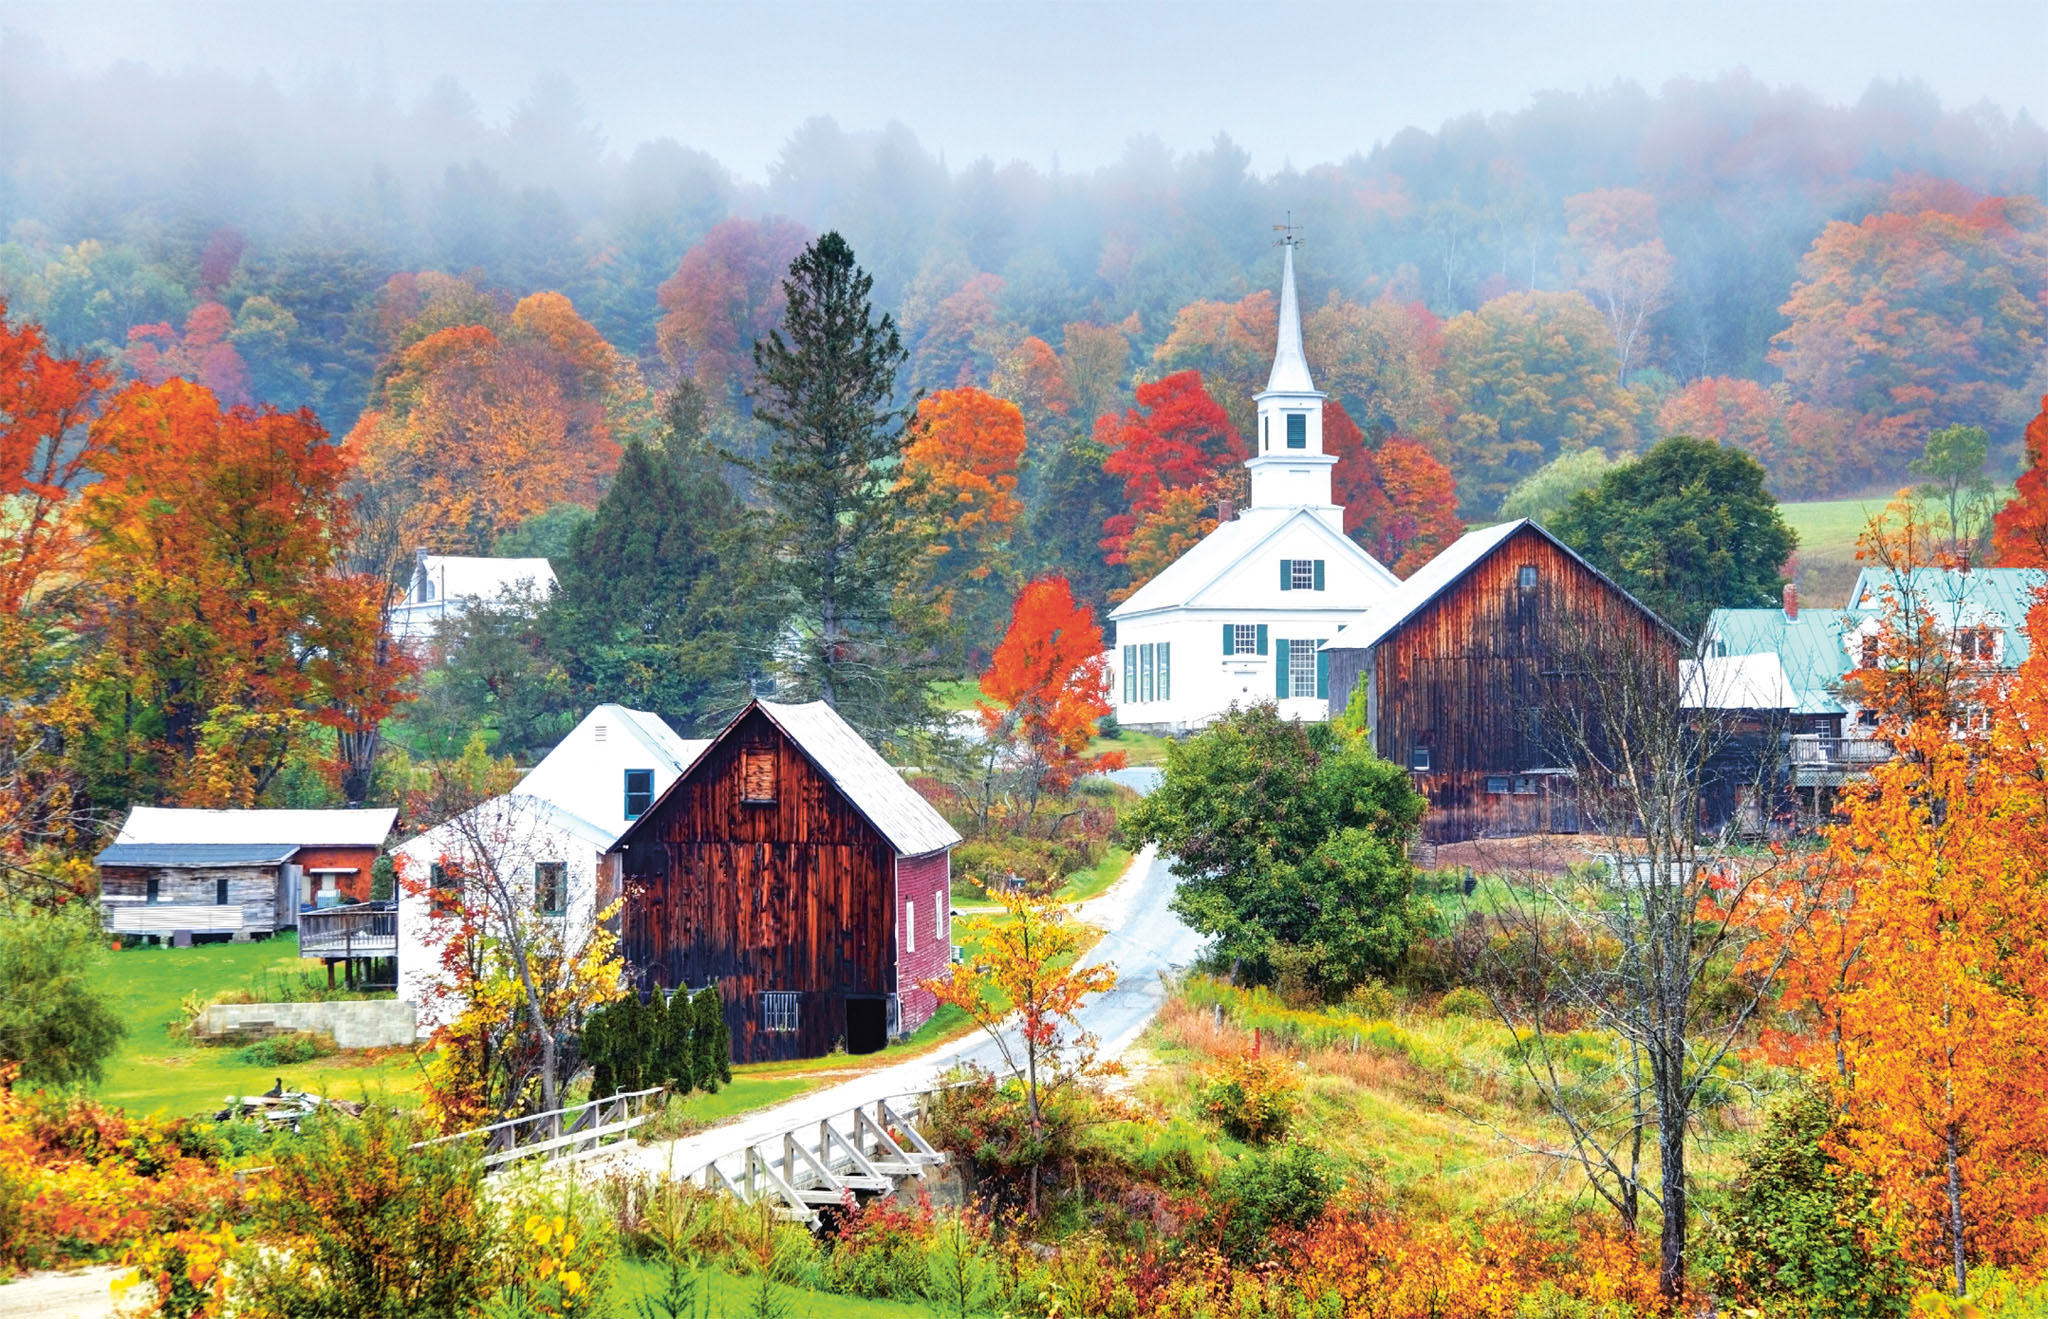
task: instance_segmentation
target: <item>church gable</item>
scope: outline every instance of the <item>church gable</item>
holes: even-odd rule
[[[1187,598],[1186,607],[1200,609],[1352,610],[1379,598],[1396,585],[1396,579],[1364,551],[1313,515],[1300,515],[1285,522],[1269,534],[1243,547],[1233,561]]]

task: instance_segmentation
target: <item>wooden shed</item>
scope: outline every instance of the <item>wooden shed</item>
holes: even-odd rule
[[[1579,831],[1580,821],[1576,775],[1538,724],[1561,665],[1560,627],[1567,619],[1577,636],[1598,632],[1608,641],[1666,653],[1674,673],[1686,642],[1656,615],[1539,525],[1523,519],[1468,533],[1325,644],[1332,712],[1344,710],[1359,685],[1378,755],[1405,767],[1432,805],[1421,829],[1425,842],[1450,843],[1479,837]]]
[[[950,849],[961,840],[953,828],[828,705],[752,702],[612,847],[622,858],[624,953],[630,975],[641,988],[720,987],[737,1061],[818,1057],[838,1046],[869,1053],[927,1021],[937,1005],[922,981],[942,974],[950,958]]]
[[[362,902],[370,897],[371,869],[396,820],[394,809],[302,810],[225,810],[133,807],[114,843],[97,855],[105,927],[114,933],[156,936],[223,934],[239,939],[299,926],[302,912]]]

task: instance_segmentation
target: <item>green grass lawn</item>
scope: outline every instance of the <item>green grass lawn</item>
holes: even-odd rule
[[[1088,749],[1090,754],[1120,751],[1124,753],[1130,766],[1164,764],[1165,749],[1172,739],[1156,734],[1124,728],[1116,738],[1096,737],[1090,741]]]
[[[829,1294],[776,1284],[772,1292],[780,1308],[770,1311],[802,1319],[924,1319],[930,1312],[924,1307],[898,1302]],[[659,1295],[666,1279],[666,1271],[647,1261],[622,1259],[614,1267],[614,1296],[622,1311]],[[758,1283],[718,1268],[701,1275],[709,1281],[709,1315],[749,1315],[758,1295]]]
[[[409,1051],[350,1052],[283,1067],[240,1062],[235,1047],[206,1047],[169,1035],[167,1027],[181,1018],[180,1001],[194,994],[202,1001],[225,989],[260,988],[283,978],[323,970],[322,962],[298,958],[295,933],[264,941],[203,945],[187,949],[139,947],[113,953],[96,973],[128,1030],[94,1095],[101,1101],[144,1112],[183,1115],[216,1110],[227,1095],[267,1091],[281,1074],[288,1086],[351,1100],[377,1096],[402,1104],[412,1102],[422,1077]]]
[[[1781,515],[1798,536],[1798,582],[1806,605],[1814,607],[1843,607],[1860,566],[1855,559],[1858,538],[1872,518],[1882,513],[1892,496],[1888,494],[1874,494],[1855,498],[1780,504]],[[2010,496],[2010,489],[1999,492],[2000,501]]]
[[[981,694],[978,678],[960,678],[931,683],[930,690],[935,704],[940,711],[951,713],[973,709]]]
[[[1071,903],[1080,902],[1100,895],[1124,874],[1130,863],[1132,854],[1128,849],[1112,846],[1095,865],[1071,875],[1058,894],[1062,901]]]

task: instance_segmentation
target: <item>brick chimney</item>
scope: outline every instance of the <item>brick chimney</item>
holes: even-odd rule
[[[1226,523],[1234,519],[1235,513],[1234,501],[1227,498],[1218,500],[1217,511],[1219,524]]]
[[[1798,589],[1795,583],[1788,582],[1783,589],[1783,602],[1784,612],[1787,620],[1797,620],[1799,612]]]

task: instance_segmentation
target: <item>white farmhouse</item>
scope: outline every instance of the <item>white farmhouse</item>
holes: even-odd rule
[[[414,571],[403,599],[391,611],[391,634],[396,641],[417,643],[431,640],[443,619],[460,618],[475,602],[492,603],[531,595],[543,601],[559,583],[548,558],[509,558],[431,555],[423,552],[417,554]]]
[[[440,992],[447,921],[436,917],[438,895],[453,892],[479,848],[489,850],[498,869],[524,888],[524,898],[539,916],[562,919],[572,947],[588,936],[596,913],[619,896],[615,857],[605,856],[612,845],[710,743],[680,738],[658,715],[607,703],[596,707],[507,795],[484,802],[459,821],[446,821],[392,849],[408,881],[399,894],[399,994],[417,1006],[423,1030],[443,1024],[454,1008]]]
[[[1339,459],[1323,450],[1323,393],[1315,388],[1304,356],[1290,237],[1284,251],[1276,356],[1266,389],[1256,396],[1257,424],[1249,460],[1251,502],[1112,611],[1115,634],[1111,699],[1119,724],[1174,734],[1208,724],[1232,706],[1273,699],[1284,716],[1313,721],[1328,718],[1327,677],[1319,646],[1350,620],[1400,585],[1394,575],[1343,533],[1344,509],[1333,502],[1332,471]]]

